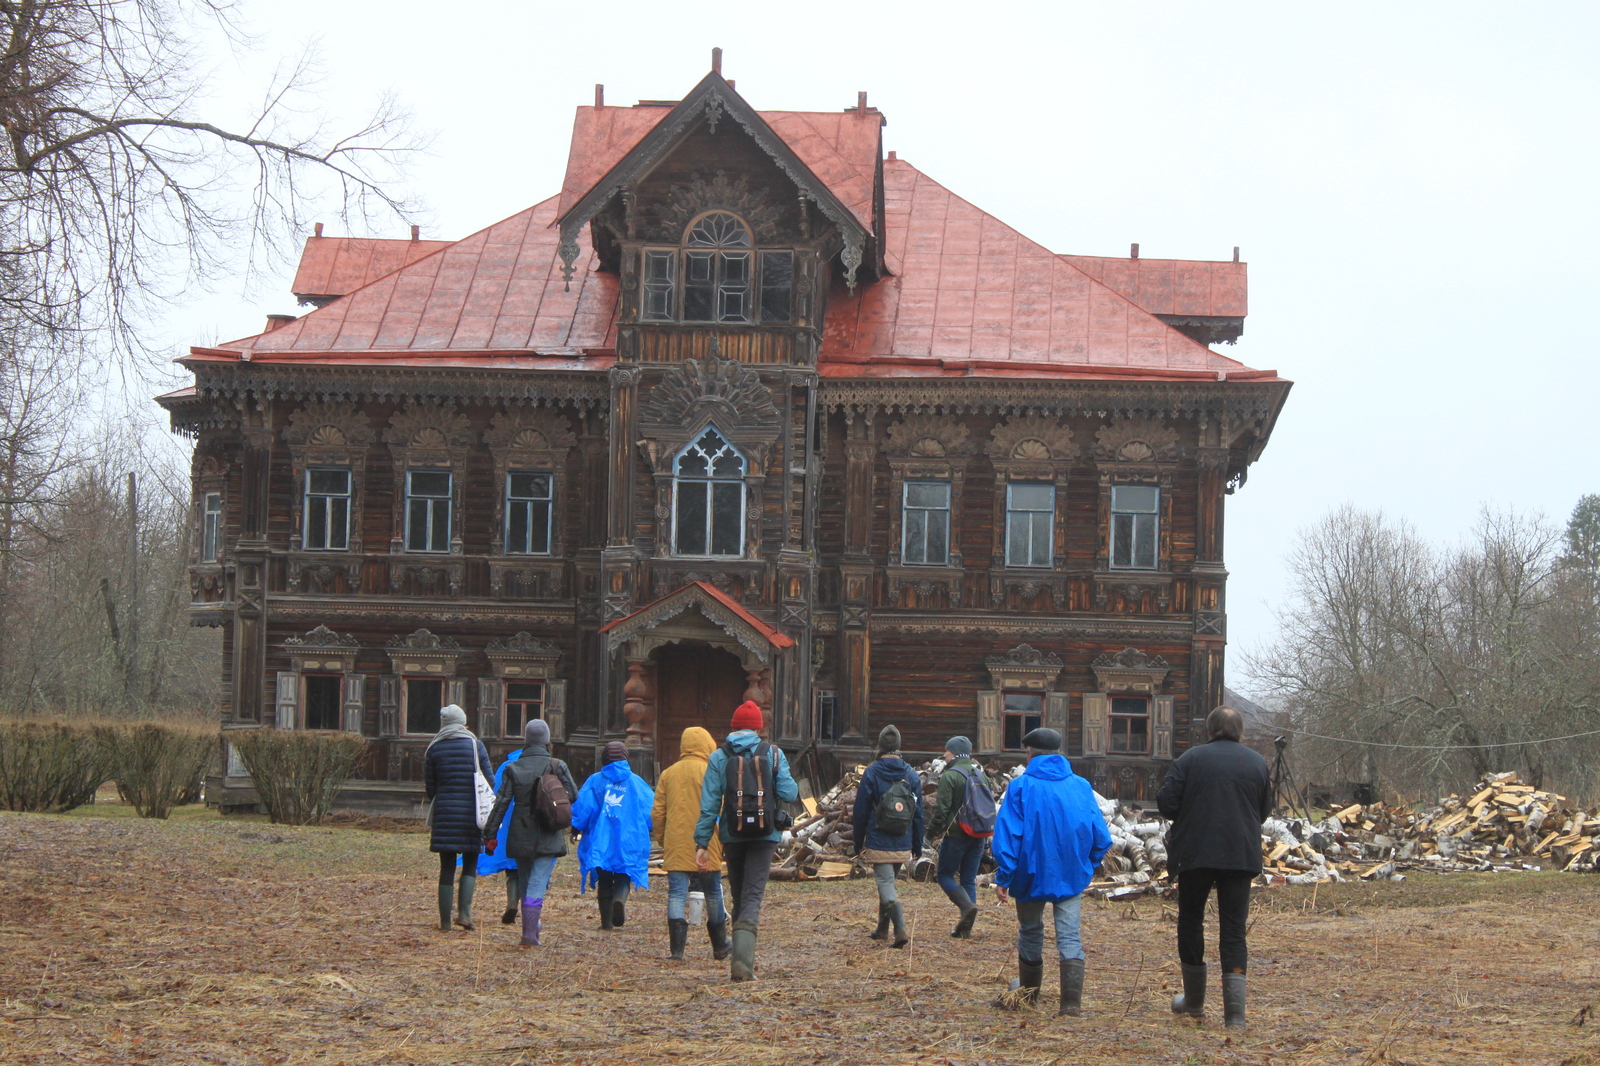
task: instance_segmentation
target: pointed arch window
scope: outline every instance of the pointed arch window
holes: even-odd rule
[[[749,226],[737,214],[712,210],[690,221],[679,248],[644,248],[642,264],[641,320],[710,323],[788,322],[792,318],[794,253],[787,249],[756,249]]]
[[[743,516],[745,508],[745,458],[713,427],[709,427],[679,454],[674,467],[674,554],[689,556],[739,556],[743,549]]]

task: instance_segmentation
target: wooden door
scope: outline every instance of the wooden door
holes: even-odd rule
[[[665,769],[679,758],[682,731],[691,726],[705,727],[718,742],[726,736],[733,711],[742,702],[746,684],[745,672],[739,659],[728,651],[702,644],[672,644],[655,651],[657,724],[655,741],[657,769]]]

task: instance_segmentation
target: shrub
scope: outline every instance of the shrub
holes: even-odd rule
[[[96,790],[111,774],[109,727],[94,724],[12,719],[0,721],[0,810],[62,812],[92,801]]]
[[[368,741],[351,733],[294,731],[260,728],[228,732],[227,739],[234,745],[251,776],[260,801],[273,822],[292,825],[319,824],[330,809],[338,792],[359,762]]]
[[[217,734],[213,731],[187,724],[135,722],[112,728],[111,766],[122,795],[141,817],[166,819],[174,807],[194,801],[216,749]]]

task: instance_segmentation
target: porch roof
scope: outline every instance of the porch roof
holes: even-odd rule
[[[762,658],[767,658],[762,643],[779,650],[793,646],[794,640],[761,621],[724,593],[705,581],[693,581],[619,619],[614,620],[601,627],[599,633],[606,634],[607,650],[614,649],[626,641],[681,613],[692,606],[698,608],[705,617]]]

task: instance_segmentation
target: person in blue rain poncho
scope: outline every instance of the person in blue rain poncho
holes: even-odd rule
[[[501,917],[501,923],[507,925],[514,924],[517,919],[520,900],[515,861],[506,855],[506,848],[511,822],[515,812],[515,803],[508,807],[497,834],[497,846],[493,852],[480,857],[478,865],[479,876],[502,872],[506,873],[507,905]],[[494,774],[493,785],[498,795],[507,767],[521,758],[524,750],[519,748],[507,755]]]
[[[651,847],[651,814],[654,801],[654,790],[628,767],[626,746],[614,740],[604,747],[602,768],[586,780],[572,808],[572,830],[580,836],[578,854],[580,869],[580,891],[586,891],[591,884],[595,886],[603,931],[621,927],[625,920],[625,903],[633,886],[648,889],[648,865]]]

